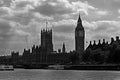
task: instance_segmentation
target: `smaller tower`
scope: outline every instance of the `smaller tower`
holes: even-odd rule
[[[110,45],[111,44],[114,42],[114,38],[112,36],[111,41]]]
[[[96,46],[96,42],[95,39],[93,45]]]
[[[105,45],[105,39],[103,39],[103,41],[102,45]]]
[[[63,42],[62,53],[65,53],[66,51],[65,44]]]
[[[89,46],[86,48],[89,49],[89,48],[92,49],[92,41],[90,41]]]
[[[90,46],[92,46],[92,41],[90,41]]]
[[[33,45],[32,50],[32,54],[36,54],[36,49],[35,45]]]
[[[98,45],[101,45],[101,41],[99,39]]]
[[[94,51],[97,47],[96,41],[94,39],[93,48],[92,48]]]
[[[92,45],[92,41],[91,40],[89,46],[91,49]]]
[[[119,41],[119,36],[116,36],[116,41]]]

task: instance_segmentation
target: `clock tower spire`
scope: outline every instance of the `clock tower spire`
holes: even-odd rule
[[[82,24],[82,21],[79,13],[79,17],[77,23],[77,27],[75,29],[75,51],[80,54],[82,54],[84,51],[84,43],[85,33],[84,28]]]
[[[77,24],[78,23],[82,23],[82,21],[80,15],[79,13],[79,16]]]

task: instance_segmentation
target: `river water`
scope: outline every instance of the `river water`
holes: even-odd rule
[[[33,69],[29,70],[28,68],[28,70],[22,69],[16,69],[13,71],[0,71],[0,80],[120,80],[120,72],[118,71],[84,71],[78,70],[80,71],[74,70],[36,70],[38,69],[34,70],[35,69],[31,70]]]

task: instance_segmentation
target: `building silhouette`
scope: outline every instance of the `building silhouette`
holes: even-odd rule
[[[50,30],[46,29],[42,29],[44,30],[41,30],[41,48],[45,49],[47,52],[48,53],[53,52],[53,48],[52,35],[52,29]]]
[[[80,54],[82,54],[84,51],[84,43],[85,33],[84,28],[82,24],[82,19],[81,21],[80,14],[77,22],[77,26],[75,30],[75,51]]]
[[[112,36],[111,41],[112,42],[109,42],[104,39],[101,41],[102,40],[98,40],[98,44],[96,40],[90,41],[89,46],[84,51],[84,42],[85,34],[84,27],[82,25],[82,21],[79,14],[79,17],[77,23],[77,27],[75,29],[75,51],[73,51],[67,52],[66,49],[65,42],[61,47],[63,48],[59,49],[58,48],[58,52],[53,50],[52,33],[52,28],[51,30],[45,29],[41,30],[41,45],[33,45],[31,49],[24,49],[23,54],[21,55],[19,55],[19,52],[16,52],[12,51],[10,56],[0,56],[0,64],[11,64],[15,66],[16,67],[21,65],[22,66],[26,65],[30,67],[31,66],[35,68],[40,68],[41,65],[46,65],[63,64],[77,65],[82,64],[82,65],[86,64],[88,65],[105,64],[103,65],[110,64],[118,64],[116,65],[120,64],[120,40],[118,35],[115,40]]]
[[[101,41],[100,39],[97,44],[95,40],[94,39],[93,44],[91,40],[90,43],[88,47],[86,49],[84,54],[83,55],[83,61],[84,61],[88,63],[89,61],[89,64],[119,64],[120,62],[120,53],[119,55],[120,51],[120,42],[119,35],[118,37],[117,35],[115,40],[112,36],[111,41],[112,42],[107,43],[109,42],[104,39]]]
[[[31,48],[31,52],[30,49],[26,50],[25,48],[22,57],[23,55],[23,65],[37,65],[35,64],[39,65],[37,64],[41,65],[45,65],[56,64],[63,64],[70,63],[70,59],[69,61],[70,54],[69,54],[66,52],[65,43],[63,43],[62,49],[59,49],[58,52],[53,50],[52,34],[52,29],[50,30],[49,31],[46,27],[46,29],[41,30],[41,45],[35,46],[37,45],[33,45],[32,50]]]
[[[45,65],[62,64],[73,64],[71,65],[76,64],[74,65],[80,64],[80,57],[82,60],[82,55],[84,52],[84,44],[85,32],[84,28],[82,24],[82,20],[81,19],[79,14],[79,17],[77,21],[77,27],[75,29],[75,50],[73,51],[68,52],[67,53],[65,44],[64,42],[61,49],[58,49],[58,53],[57,51],[54,51],[53,46],[52,33],[52,29],[50,29],[50,30],[46,28],[47,29],[42,29],[41,32],[41,45],[33,45],[31,49],[24,49],[23,53],[20,57],[19,53],[12,52],[12,56],[10,57],[8,61],[12,61],[9,63],[12,64],[16,66],[17,65],[25,65],[35,67],[35,66],[37,67],[41,65]],[[94,48],[92,47],[96,48],[96,44],[94,41],[94,44],[90,43],[89,47]],[[4,60],[2,56],[2,59],[0,59],[1,60]],[[101,43],[100,45],[102,45]],[[18,57],[15,57],[16,56]]]

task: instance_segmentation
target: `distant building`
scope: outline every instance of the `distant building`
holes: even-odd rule
[[[47,30],[46,28],[46,30],[44,29],[42,30],[41,31],[41,47],[44,48],[45,48],[48,53],[53,52],[53,48],[52,35],[52,28],[51,30]]]
[[[82,19],[81,21],[80,14],[77,22],[77,26],[75,30],[75,51],[80,54],[82,54],[84,51],[84,43],[85,33],[84,28],[82,24]]]
[[[66,51],[65,43],[63,43],[62,49],[58,49],[58,52],[55,52],[53,49],[52,30],[48,30],[47,28],[42,30],[41,31],[41,45],[37,46],[33,45],[31,53],[29,48],[29,50],[24,50],[23,55],[24,63],[27,64],[62,64],[71,63],[70,59],[71,61],[71,59],[74,60],[70,57],[76,52],[72,52],[68,53]],[[84,49],[84,29],[82,25],[82,22],[79,15],[78,23],[75,31],[76,35],[75,33],[76,37],[75,36],[76,41],[76,51],[79,53],[83,53]]]
[[[20,57],[18,56],[20,56],[19,53],[20,52],[13,52],[15,51],[11,52],[11,57],[12,59],[11,60],[13,65],[19,64]]]
[[[102,42],[99,40],[98,45],[94,39],[93,45],[91,40],[90,43],[88,47],[87,47],[84,56],[83,54],[83,59],[86,61],[91,63],[92,64],[108,64],[106,63],[110,64],[113,63],[111,64],[120,63],[120,53],[119,55],[120,51],[120,41],[119,36],[116,36],[116,37],[115,41],[114,38],[111,38],[111,42],[109,44],[107,40],[106,42],[104,38]]]
[[[37,46],[33,45],[32,49],[31,50],[33,51],[30,51],[30,48],[29,50],[25,50],[24,48],[23,56],[23,60],[24,62],[22,63],[27,64],[63,64],[71,62],[69,61],[70,53],[69,55],[66,51],[65,44],[63,43],[62,49],[58,49],[58,52],[54,51],[53,50],[52,34],[52,30],[43,29],[42,31],[41,29],[41,45]]]
[[[14,65],[19,65],[20,64],[23,65],[35,65],[37,64],[44,65],[48,64],[46,65],[55,64],[78,64],[79,62],[79,58],[78,60],[79,56],[78,55],[83,53],[84,51],[84,37],[85,33],[84,29],[82,25],[82,20],[81,22],[80,14],[79,16],[76,29],[75,30],[75,39],[76,51],[72,51],[68,53],[66,51],[66,47],[64,42],[62,48],[63,49],[58,49],[58,52],[53,50],[53,46],[52,33],[52,29],[50,30],[46,29],[48,28],[41,30],[41,45],[33,45],[31,49],[24,49],[24,50],[23,54],[19,57],[19,54],[17,53],[12,53],[12,61]],[[18,64],[18,61],[20,63]],[[80,53],[78,54],[75,53]]]
[[[116,37],[115,41],[114,38],[111,38],[111,42],[109,44],[104,38],[102,42],[99,40],[98,44],[94,39],[93,44],[91,40],[89,46],[87,47],[85,51],[84,50],[85,32],[84,28],[82,24],[82,19],[81,21],[80,14],[77,23],[77,27],[75,29],[75,51],[71,51],[68,53],[66,52],[66,48],[64,42],[62,48],[63,49],[58,49],[58,52],[53,50],[52,30],[45,29],[41,30],[41,45],[35,46],[37,45],[33,45],[32,49],[24,49],[24,51],[22,55],[19,55],[19,52],[11,52],[11,56],[5,57],[7,56],[0,56],[0,64],[7,64],[9,63],[15,65],[33,65],[33,66],[37,64],[40,65],[45,65],[62,64],[69,64],[78,65],[83,63],[84,64],[103,64],[112,64],[110,63],[116,64],[114,63],[120,64],[120,41],[119,36],[116,36]]]

